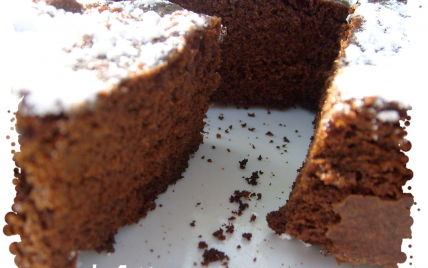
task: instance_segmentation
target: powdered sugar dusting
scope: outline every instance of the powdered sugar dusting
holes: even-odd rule
[[[384,110],[386,111],[381,111],[381,112],[377,114],[376,118],[384,122],[398,122],[400,118],[399,114],[397,111],[393,110]]]
[[[394,102],[404,109],[411,109],[405,89],[408,85],[408,78],[413,77],[417,68],[414,62],[414,56],[416,51],[412,51],[411,41],[416,32],[411,31],[414,27],[412,18],[417,11],[417,7],[397,1],[381,1],[359,0],[355,13],[351,16],[351,20],[362,20],[361,27],[355,33],[346,49],[334,83],[340,91],[343,100],[360,100],[370,96],[378,98],[377,103],[381,106],[388,102]],[[392,114],[385,114],[378,118],[388,121],[395,119]],[[383,107],[377,107],[380,111]]]
[[[404,3],[396,1],[389,1],[372,3],[367,0],[361,0],[359,5],[352,17],[357,18],[362,18],[362,22],[361,29],[357,30],[352,38],[351,44],[346,48],[345,52],[346,56],[344,60],[350,64],[365,64],[376,65],[381,64],[384,58],[395,56],[408,43],[409,39],[407,35],[407,21],[406,19],[409,15]]]
[[[99,92],[109,90],[125,79],[165,65],[172,51],[181,51],[186,43],[185,36],[189,31],[206,27],[209,22],[206,17],[185,10],[175,11],[174,16],[167,14],[162,17],[152,10],[152,5],[161,3],[170,5],[169,1],[157,0],[123,1],[119,2],[88,0],[79,0],[86,8],[83,14],[67,12],[41,2],[37,4],[27,0],[14,1],[15,7],[11,21],[14,31],[11,38],[11,46],[14,60],[11,64],[11,72],[14,76],[12,90],[15,95],[26,94],[26,108],[22,112],[40,115],[61,113],[77,105],[94,102]]]
[[[283,233],[279,235],[279,239],[280,238],[284,240],[292,240],[293,238],[292,236],[286,233]]]

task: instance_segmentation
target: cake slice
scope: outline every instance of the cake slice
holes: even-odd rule
[[[406,260],[406,255],[401,250],[402,239],[411,237],[411,226],[413,221],[410,215],[410,208],[413,204],[413,195],[403,192],[402,188],[414,174],[405,166],[409,158],[403,153],[411,149],[411,143],[405,139],[407,134],[406,127],[410,118],[407,113],[411,108],[405,100],[405,91],[407,79],[403,79],[398,63],[405,57],[401,53],[405,48],[408,38],[406,30],[406,7],[404,3],[393,1],[361,1],[351,18],[352,32],[332,85],[328,92],[328,97],[318,118],[314,135],[307,157],[295,181],[287,203],[277,211],[267,214],[267,220],[270,227],[284,238],[294,237],[306,243],[320,245],[326,254],[331,253],[338,262],[378,265],[389,268],[395,267]]]
[[[17,128],[21,150],[14,157],[17,167],[15,174],[19,181],[12,212],[6,214],[6,235],[20,235],[22,241],[11,245],[11,252],[16,255],[15,262],[19,268],[60,268],[73,267],[79,250],[93,249],[113,251],[114,236],[120,226],[137,222],[156,206],[154,202],[157,196],[178,180],[185,169],[190,155],[195,152],[202,141],[203,119],[208,108],[209,97],[217,87],[220,79],[217,70],[220,64],[220,52],[218,43],[220,32],[220,19],[196,14],[166,1],[142,1],[107,2],[103,4],[80,5],[74,1],[51,1],[58,9],[43,2],[22,4],[14,22],[17,59],[17,77],[13,90],[15,94],[25,94],[17,114]],[[72,6],[72,12],[62,9]]]

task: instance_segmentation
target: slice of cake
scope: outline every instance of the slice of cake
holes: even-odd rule
[[[220,62],[219,38],[220,34],[220,19],[199,15],[163,0],[110,2],[83,6],[73,1],[49,1],[53,4],[23,2],[13,22],[15,32],[14,39],[17,56],[16,79],[12,92],[25,95],[17,113],[17,126],[21,151],[15,154],[14,159],[20,170],[15,170],[19,182],[12,212],[6,215],[5,234],[19,234],[22,241],[11,245],[11,252],[16,255],[15,262],[19,268],[73,267],[78,250],[92,249],[113,251],[114,236],[120,226],[136,222],[154,208],[157,195],[165,191],[168,185],[178,180],[185,169],[190,155],[195,152],[202,141],[203,119],[208,108],[209,95],[217,88],[220,78],[217,72]],[[71,11],[64,10],[71,6]]]
[[[405,166],[409,158],[403,153],[411,149],[411,143],[405,139],[406,133],[404,122],[410,119],[406,112],[412,108],[404,100],[407,80],[403,78],[397,65],[403,56],[399,53],[405,48],[408,39],[406,28],[406,7],[404,3],[393,1],[361,1],[351,19],[354,28],[339,69],[332,86],[329,90],[327,100],[318,118],[313,141],[309,149],[306,160],[295,182],[287,204],[267,216],[268,225],[278,234],[285,238],[292,236],[309,244],[320,245],[328,253],[334,255],[338,263],[347,262],[354,264],[366,263],[386,267],[395,267],[406,260],[406,255],[401,252],[402,238],[411,238],[411,226],[413,221],[410,215],[410,208],[414,202],[412,195],[404,192],[402,188],[414,174]]]

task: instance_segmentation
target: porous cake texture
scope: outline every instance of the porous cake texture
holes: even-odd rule
[[[413,177],[412,171],[406,168],[408,157],[402,152],[410,149],[410,143],[405,140],[406,132],[399,121],[407,119],[407,109],[400,108],[396,103],[376,103],[376,98],[365,98],[362,104],[351,101],[340,101],[337,95],[331,94],[325,106],[306,160],[294,184],[287,205],[267,215],[268,224],[278,234],[288,234],[306,243],[322,246],[326,253],[330,253],[335,256],[338,262],[348,261],[354,264],[368,263],[385,267],[395,267],[406,260],[406,255],[401,252],[402,239],[411,237],[410,227],[413,221],[409,214],[413,201],[412,194],[403,193],[402,187]]]
[[[270,227],[284,238],[294,237],[306,243],[320,245],[326,254],[333,254],[338,262],[365,263],[391,268],[406,260],[406,255],[400,250],[403,238],[411,238],[411,227],[413,220],[410,216],[410,208],[413,204],[413,195],[403,192],[402,188],[414,175],[406,166],[409,158],[403,153],[411,149],[411,143],[405,139],[407,134],[405,124],[410,118],[407,113],[412,108],[406,101],[402,89],[406,87],[406,80],[401,76],[397,67],[402,60],[401,51],[405,49],[409,39],[406,29],[408,15],[405,3],[394,1],[361,1],[350,19],[352,30],[331,87],[328,91],[328,97],[317,119],[317,123],[312,142],[305,161],[294,183],[286,205],[266,215]]]
[[[347,1],[303,0],[235,0],[231,1],[221,0],[172,0],[185,8],[201,13],[222,17],[222,24],[226,27],[221,45],[223,62],[219,72],[223,81],[213,98],[224,103],[232,103],[245,106],[254,105],[267,105],[277,107],[284,107],[300,104],[313,109],[318,109],[318,104],[329,84],[329,79],[334,73],[334,62],[338,57],[341,46],[340,40],[345,38],[345,32],[348,27],[346,20],[350,6]]]
[[[60,268],[73,267],[79,250],[91,249],[113,251],[114,236],[120,226],[136,222],[155,206],[156,197],[179,179],[186,168],[190,154],[194,153],[202,141],[203,119],[207,110],[209,97],[218,85],[220,77],[216,71],[220,63],[219,37],[220,33],[220,20],[183,10],[176,5],[162,1],[149,5],[136,5],[131,1],[117,4],[82,6],[82,14],[69,12],[41,3],[29,6],[23,13],[32,15],[15,21],[18,38],[33,44],[34,51],[42,37],[50,36],[49,42],[72,41],[52,51],[44,52],[42,46],[39,53],[53,53],[68,59],[67,65],[40,65],[42,78],[51,76],[49,81],[40,81],[43,85],[31,84],[35,88],[15,87],[14,92],[27,92],[17,114],[17,128],[21,152],[15,154],[14,159],[20,170],[15,170],[19,182],[12,212],[6,215],[5,234],[20,234],[21,242],[11,244],[11,252],[16,255],[15,262],[19,268]],[[75,90],[66,83],[84,87],[57,97],[48,96],[50,88],[60,91]],[[80,103],[69,104],[66,94],[78,94],[80,89],[82,94]],[[88,96],[94,84],[99,85],[103,90]],[[150,32],[132,31],[139,28],[152,27]],[[80,75],[90,79],[87,81],[72,81]],[[54,23],[61,24],[56,33]],[[56,73],[65,80],[57,81]],[[46,95],[43,103],[37,102]]]

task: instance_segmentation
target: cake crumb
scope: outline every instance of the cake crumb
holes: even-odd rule
[[[254,186],[258,184],[257,179],[259,179],[258,172],[259,171],[256,171],[252,173],[251,177],[250,177],[244,179],[248,182],[247,183]]]
[[[250,191],[242,190],[244,191],[235,190],[233,195],[229,198],[230,203],[236,202],[238,204],[242,197],[246,198],[250,198],[249,197],[251,193]]]
[[[274,136],[274,134],[270,131],[269,131],[265,134],[268,136]]]
[[[195,222],[197,221],[193,220],[190,224],[190,226],[195,227]]]
[[[223,259],[229,260],[229,258],[225,253],[213,248],[212,248],[208,250],[206,249],[203,254],[204,261],[200,263],[202,264],[200,265],[207,266],[212,262],[221,261],[225,260]]]
[[[240,167],[241,169],[245,169],[246,167],[246,165],[248,161],[249,160],[244,158],[242,161],[239,161]]]
[[[223,232],[224,232],[222,228],[218,228],[220,229],[216,231],[213,233],[213,237],[214,236],[218,239],[223,241],[224,239],[225,241],[226,237]]]
[[[199,249],[203,249],[208,248],[208,244],[204,241],[200,241],[198,245],[198,246]]]
[[[254,214],[252,214],[250,220],[250,222],[254,222],[257,218],[258,217]]]
[[[226,231],[227,233],[231,233],[231,235],[234,231],[234,225],[231,223],[229,223],[226,227],[225,225]]]
[[[249,241],[250,241],[252,237],[252,233],[244,233],[243,232],[242,237],[245,238]]]
[[[283,138],[284,143],[285,142],[290,143],[289,139],[285,136]]]

